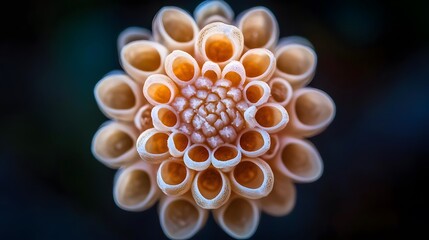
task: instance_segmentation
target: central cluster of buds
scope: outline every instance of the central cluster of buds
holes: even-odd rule
[[[261,211],[274,216],[286,215],[292,210],[295,199],[295,190],[292,182],[312,182],[319,178],[323,170],[321,158],[314,146],[302,138],[316,135],[325,129],[334,118],[335,106],[327,94],[319,90],[302,87],[310,82],[314,74],[316,63],[316,55],[309,42],[301,38],[293,37],[284,39],[277,45],[278,27],[274,16],[268,9],[261,7],[253,8],[241,14],[237,19],[237,26],[231,25],[234,13],[224,1],[206,1],[195,10],[195,20],[183,10],[173,7],[165,7],[158,12],[153,22],[153,38],[148,30],[133,28],[125,30],[119,37],[121,64],[126,73],[112,73],[107,75],[96,85],[95,92],[96,100],[103,113],[113,120],[103,125],[94,136],[92,150],[96,158],[109,167],[120,168],[115,179],[114,198],[117,206],[130,211],[142,211],[152,206],[160,199],[159,208],[161,227],[168,237],[180,239],[190,238],[203,227],[211,210],[216,221],[231,237],[246,238],[251,236],[257,228]]]
[[[216,73],[213,69],[208,70],[206,69],[205,76],[199,77],[194,84],[185,86],[181,90],[182,96],[177,96],[171,105],[179,112],[184,123],[180,128],[181,131],[190,135],[193,143],[202,143],[206,142],[211,148],[215,148],[224,143],[231,143],[235,141],[238,133],[245,127],[243,115],[248,106],[242,96],[243,84],[239,83],[233,86],[232,81],[225,78],[220,78],[216,75],[211,78],[207,77],[212,73]],[[215,70],[220,70],[217,64],[210,62],[206,62],[204,66],[206,68],[215,68]],[[231,64],[239,64],[241,63],[235,62]]]
[[[241,82],[233,84],[227,77],[221,78],[217,75],[220,70],[219,66],[212,62],[206,62],[203,67],[203,76],[197,78],[193,84],[187,85],[180,90],[182,95],[175,98],[172,105],[180,114],[183,123],[179,130],[190,135],[193,143],[206,143],[212,148],[217,147],[223,143],[230,143],[235,141],[237,137],[237,132],[239,132],[245,127],[244,122],[243,113],[249,107],[242,97],[243,84]],[[238,62],[234,62],[230,65],[241,64]]]

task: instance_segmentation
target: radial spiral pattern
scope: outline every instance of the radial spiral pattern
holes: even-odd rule
[[[317,180],[322,174],[323,164],[317,149],[306,138],[321,133],[332,121],[335,114],[335,104],[325,92],[305,86],[312,80],[315,73],[317,57],[310,42],[303,38],[294,36],[278,40],[279,33],[277,21],[271,11],[263,7],[255,7],[240,14],[233,23],[234,13],[228,4],[222,1],[205,1],[196,8],[192,17],[184,10],[174,7],[164,7],[155,15],[152,28],[153,34],[147,29],[132,27],[125,30],[119,35],[118,44],[121,64],[125,72],[117,71],[109,73],[96,84],[94,92],[99,109],[111,120],[102,125],[93,137],[92,150],[95,157],[106,166],[118,169],[114,185],[114,200],[119,207],[128,211],[142,211],[151,207],[159,201],[158,211],[161,226],[165,234],[171,239],[186,239],[192,237],[204,226],[211,210],[216,223],[233,238],[250,238],[257,229],[261,211],[272,216],[285,216],[293,209],[296,197],[295,183],[305,183]]]

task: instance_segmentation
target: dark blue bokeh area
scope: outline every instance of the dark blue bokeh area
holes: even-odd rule
[[[325,168],[323,177],[315,183],[297,185],[297,203],[293,212],[284,218],[275,218],[263,215],[254,239],[363,239],[408,238],[423,232],[428,225],[428,203],[429,141],[429,29],[428,5],[413,0],[384,3],[380,1],[339,1],[329,0],[316,3],[307,1],[229,1],[236,14],[250,7],[264,5],[273,11],[279,21],[281,36],[300,35],[306,37],[314,44],[319,58],[317,73],[310,85],[328,92],[337,103],[337,115],[335,121],[324,133],[311,139],[317,146],[324,160]],[[175,5],[192,12],[199,1],[159,1],[148,2],[80,0],[68,1],[32,1],[25,3],[14,1],[0,17],[2,23],[0,45],[1,94],[0,173],[0,239],[164,239],[155,208],[139,213],[126,212],[116,207],[112,198],[113,170],[107,168],[95,160],[90,152],[91,139],[96,130],[106,119],[98,109],[93,96],[93,87],[104,74],[119,67],[116,45],[116,35],[124,28],[135,25],[150,28],[153,16],[164,5]],[[229,237],[210,219],[204,229],[196,235],[195,239],[223,239]]]

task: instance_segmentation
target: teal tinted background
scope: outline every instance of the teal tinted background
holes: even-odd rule
[[[236,14],[252,6],[263,5],[271,9],[278,19],[281,36],[300,35],[309,39],[315,46],[319,59],[316,75],[310,86],[322,89],[332,96],[337,105],[337,115],[332,125],[324,133],[311,139],[321,153],[325,166],[324,176],[315,183],[297,185],[297,205],[291,214],[280,219],[263,215],[254,238],[297,239],[333,239],[392,238],[410,236],[424,230],[428,212],[426,196],[429,149],[428,139],[429,105],[429,30],[427,6],[416,1],[400,1],[396,3],[384,3],[380,1],[328,1],[321,3],[305,1],[263,1],[229,2]],[[128,213],[116,207],[112,198],[113,170],[107,168],[94,159],[90,152],[91,139],[97,129],[106,119],[98,109],[93,96],[93,87],[104,74],[119,67],[116,45],[116,38],[120,31],[129,26],[151,27],[152,18],[163,5],[175,5],[192,12],[198,1],[147,1],[48,1],[12,2],[2,15],[0,66],[2,84],[0,98],[2,112],[0,142],[0,239],[145,239],[166,238],[160,228],[156,208],[140,213]],[[223,239],[229,237],[210,219],[206,226],[194,237],[198,239]]]

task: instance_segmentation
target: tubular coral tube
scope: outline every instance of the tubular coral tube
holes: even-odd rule
[[[95,88],[94,94],[98,105],[100,109],[107,117],[118,120],[129,121],[133,119],[138,109],[145,101],[137,83],[136,83],[125,74],[109,74],[98,82]]]
[[[187,195],[177,197],[166,197],[160,201],[159,208],[160,224],[166,236],[172,239],[186,239],[190,238],[196,234],[205,224],[208,216],[208,210],[202,208],[196,205],[192,198]]]
[[[136,129],[130,124],[123,123],[119,122],[109,121],[102,125],[98,131],[95,134],[92,141],[92,152],[95,157],[101,162],[107,166],[113,168],[118,168],[122,166],[131,162],[135,161],[138,157],[134,148],[135,143],[138,133]]]
[[[258,206],[256,202],[239,196],[233,196],[224,206],[220,208],[213,211],[214,218],[220,227],[229,235],[234,238],[241,239],[245,239],[251,237],[255,232],[258,226],[260,218],[260,211]]]
[[[198,27],[192,17],[188,13],[181,9],[176,7],[163,7],[157,14],[154,19],[152,27],[154,38],[156,41],[166,46],[169,51],[177,50],[181,50],[192,54],[194,49],[193,46],[197,36],[198,32]]]
[[[158,43],[152,41],[140,40],[141,41],[136,41],[126,44],[121,50],[120,56],[121,64],[125,71],[136,81],[140,84],[144,84],[145,81],[150,75],[158,73],[163,73],[164,69],[163,66],[165,58],[168,54],[168,50],[162,45]]]
[[[271,51],[276,44],[278,39],[279,32],[277,20],[272,12],[266,8],[262,7],[254,7],[242,13],[238,16],[237,24],[240,29],[243,33],[245,42],[244,41],[246,50],[254,48],[265,48]]]
[[[116,204],[124,210],[133,211],[142,211],[154,205],[159,198],[160,192],[156,184],[156,172],[154,167],[141,161],[118,171],[115,181],[113,194]]]

